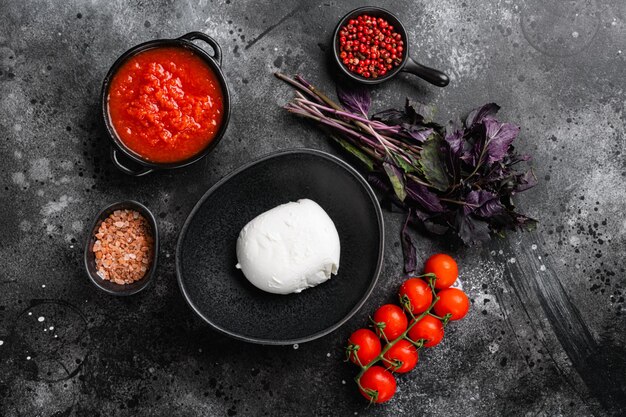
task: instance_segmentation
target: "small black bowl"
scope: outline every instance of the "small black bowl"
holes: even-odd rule
[[[332,48],[335,61],[344,74],[350,78],[360,83],[373,85],[381,83],[390,79],[401,72],[409,72],[436,86],[443,87],[449,85],[449,77],[444,73],[438,70],[422,65],[410,57],[409,41],[406,30],[399,19],[390,12],[382,8],[371,6],[366,6],[351,11],[342,18],[337,25],[334,31],[332,39]],[[387,20],[402,37],[404,41],[404,52],[402,62],[396,67],[381,77],[375,78],[367,78],[351,72],[343,63],[339,55],[340,53],[339,33],[341,29],[350,19],[354,19],[363,14],[378,18],[379,17]]]
[[[119,170],[129,175],[136,176],[142,176],[160,169],[171,169],[184,167],[201,159],[214,149],[225,133],[230,117],[230,95],[226,79],[221,69],[222,53],[219,44],[211,37],[201,32],[191,32],[175,39],[162,39],[145,42],[130,49],[118,58],[108,72],[103,82],[101,93],[101,109],[106,129],[112,141],[111,154],[112,161]],[[109,116],[108,101],[110,82],[121,66],[130,58],[146,50],[160,47],[178,47],[188,49],[206,62],[213,71],[220,83],[223,96],[223,115],[220,128],[214,138],[204,150],[185,160],[171,163],[157,163],[146,160],[126,146],[120,139],[113,126]],[[213,54],[209,53],[192,42],[197,39],[203,41],[211,47]],[[138,168],[130,167],[124,164],[120,159],[118,151],[126,158],[131,160]]]
[[[86,240],[84,255],[84,262],[87,274],[93,284],[102,290],[112,295],[125,296],[136,294],[148,286],[152,280],[157,266],[159,243],[158,227],[155,218],[148,208],[136,201],[129,200],[111,204],[100,211],[96,217],[92,227]],[[95,235],[101,224],[108,216],[116,210],[122,210],[129,209],[138,211],[147,220],[150,225],[154,243],[153,259],[143,278],[130,284],[122,285],[101,278],[97,273],[95,262],[95,256],[92,249],[96,239]]]

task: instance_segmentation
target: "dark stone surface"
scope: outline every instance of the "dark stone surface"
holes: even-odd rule
[[[372,90],[378,109],[400,105],[406,95],[438,105],[441,121],[491,100],[503,106],[502,116],[523,126],[519,149],[533,154],[540,186],[517,199],[522,210],[542,221],[535,233],[514,234],[479,248],[454,248],[427,238],[418,240],[421,259],[438,250],[451,250],[460,262],[463,283],[474,304],[467,319],[449,328],[443,345],[423,353],[417,370],[400,378],[396,398],[385,407],[366,407],[351,381],[356,369],[342,362],[342,347],[351,331],[364,324],[376,306],[389,299],[401,280],[400,213],[385,213],[387,244],[384,269],[376,291],[359,313],[340,330],[297,348],[252,346],[214,333],[185,305],[176,285],[173,254],[176,238],[186,215],[206,189],[233,169],[272,150],[303,146],[331,150],[322,133],[279,109],[293,94],[270,75],[274,70],[303,73],[320,88],[333,91],[325,65],[325,43],[337,19],[360,2],[242,2],[238,1],[160,2],[1,1],[0,50],[1,259],[0,286],[0,416],[194,415],[357,415],[626,415],[625,393],[626,321],[624,307],[626,224],[624,134],[626,3],[616,0],[528,1],[380,1],[405,21],[416,57],[451,74],[451,86],[439,90],[404,75]],[[115,171],[108,159],[109,144],[98,116],[98,97],[101,80],[116,57],[131,46],[153,38],[174,37],[199,29],[218,39],[225,51],[224,66],[233,94],[233,113],[228,133],[212,155],[189,168],[132,179]],[[105,295],[90,284],[82,268],[82,243],[94,215],[109,202],[131,198],[142,201],[156,213],[163,233],[159,270],[151,289],[126,300]]]

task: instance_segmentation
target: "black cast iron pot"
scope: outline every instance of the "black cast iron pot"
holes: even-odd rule
[[[145,42],[130,49],[118,58],[108,72],[104,80],[101,92],[101,104],[104,123],[112,142],[111,153],[111,158],[114,164],[120,171],[133,176],[143,176],[156,170],[180,168],[191,164],[203,158],[215,148],[225,133],[230,118],[230,95],[227,83],[221,68],[222,53],[219,44],[211,37],[201,32],[191,32],[175,39],[162,39]],[[108,107],[108,101],[110,82],[121,66],[130,58],[146,50],[160,47],[178,47],[190,50],[207,63],[219,80],[223,96],[223,114],[220,128],[212,141],[200,152],[185,160],[169,163],[160,163],[149,161],[130,149],[121,141],[114,128],[110,119]],[[201,40],[210,46],[212,50],[211,54],[191,41]],[[124,159],[131,161],[137,167],[129,167],[124,163]]]

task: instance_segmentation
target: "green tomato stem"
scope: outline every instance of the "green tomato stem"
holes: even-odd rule
[[[360,380],[363,374],[371,367],[382,360],[384,356],[395,344],[401,340],[407,340],[415,345],[417,350],[423,348],[423,342],[418,348],[417,344],[421,341],[414,341],[408,337],[408,334],[414,325],[427,315],[429,315],[431,310],[439,299],[435,292],[434,283],[436,277],[431,273],[418,276],[416,278],[428,277],[429,281],[428,284],[433,295],[433,300],[428,309],[416,317],[411,310],[407,310],[413,320],[402,334],[392,341],[388,342],[386,346],[381,351],[381,353],[366,365],[361,365],[361,370],[355,378],[355,380],[360,388],[361,388]]]

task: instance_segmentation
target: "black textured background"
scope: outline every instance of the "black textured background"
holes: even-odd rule
[[[437,250],[451,250],[460,262],[462,284],[473,300],[468,318],[450,327],[443,345],[423,353],[416,371],[400,378],[396,398],[383,407],[366,407],[351,381],[356,369],[342,362],[342,347],[349,333],[363,324],[376,306],[390,299],[401,280],[401,251],[397,240],[402,214],[385,212],[387,243],[384,269],[375,294],[349,323],[327,337],[297,347],[259,347],[228,339],[208,329],[185,304],[175,283],[173,247],[185,216],[206,189],[237,166],[277,149],[304,146],[334,151],[319,131],[280,110],[293,92],[272,77],[272,71],[299,72],[323,89],[333,92],[324,57],[327,40],[338,18],[362,2],[270,1],[0,1],[0,416],[132,416],[459,415],[599,415],[626,415],[626,321],[624,312],[626,223],[624,137],[626,3],[619,0],[381,1],[405,21],[415,57],[451,74],[451,86],[440,90],[404,75],[372,90],[377,109],[400,105],[406,95],[438,105],[441,122],[490,100],[503,106],[502,117],[523,126],[518,148],[533,155],[540,186],[518,197],[520,209],[541,220],[537,232],[513,235],[479,248],[453,248],[426,238],[418,240],[421,260]],[[174,37],[199,29],[218,39],[224,49],[224,67],[233,93],[233,112],[227,136],[207,159],[182,170],[133,179],[116,172],[108,158],[108,143],[98,116],[98,95],[102,78],[117,56],[135,44],[154,38]],[[162,250],[155,284],[146,292],[127,299],[110,298],[89,284],[82,268],[82,243],[93,216],[106,204],[129,197],[143,202],[157,214],[162,234]]]

